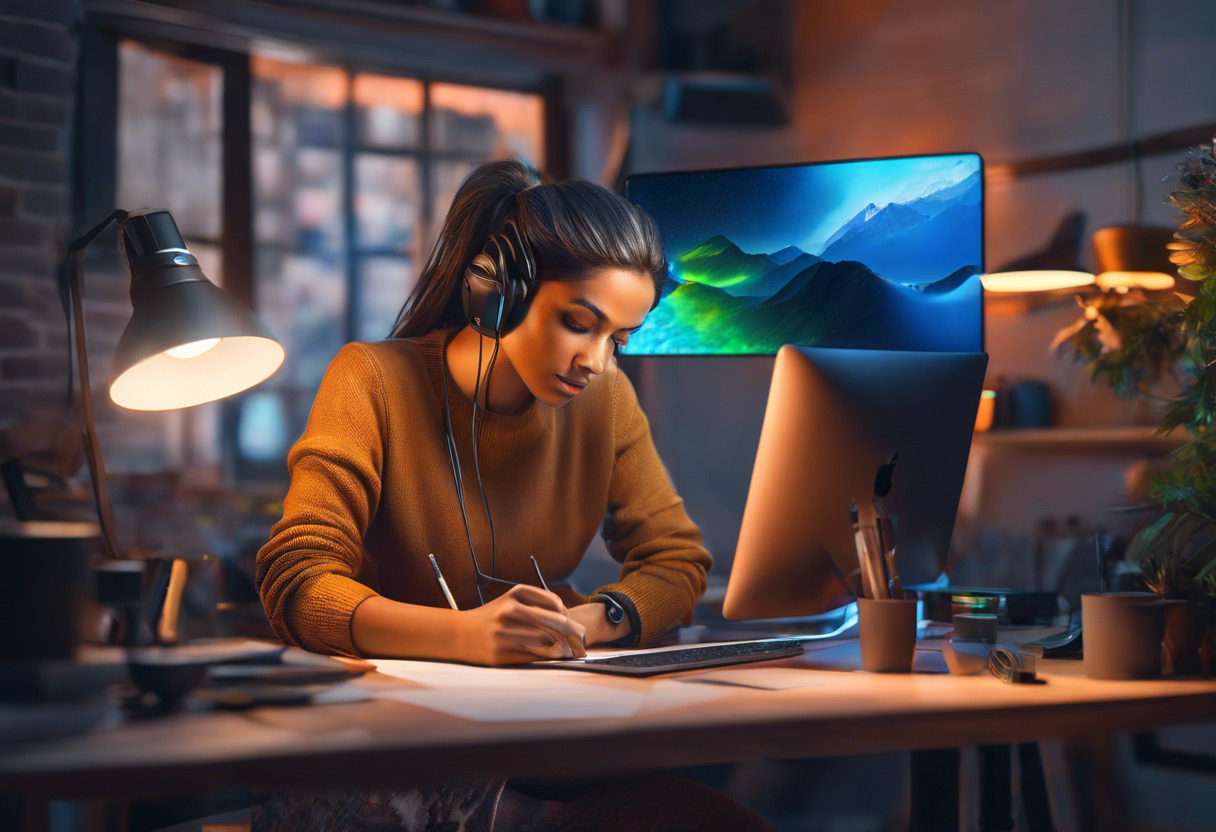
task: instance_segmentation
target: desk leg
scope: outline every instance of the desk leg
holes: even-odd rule
[[[1030,832],[1054,832],[1051,815],[1050,804],[1043,771],[1039,745],[1033,742],[1019,744],[1019,767],[1023,802],[1026,812],[1027,827]]]
[[[911,771],[910,832],[959,832],[959,789],[960,753],[958,749],[913,750],[910,755]]]
[[[1012,813],[1012,762],[1011,747],[1007,745],[979,746],[980,805],[979,832],[1009,832],[1015,828]]]

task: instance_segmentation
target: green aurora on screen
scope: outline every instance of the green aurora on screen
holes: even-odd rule
[[[628,197],[648,211],[659,225],[670,265],[661,301],[623,351],[632,355],[693,354],[773,354],[784,344],[857,348],[974,351],[982,350],[982,174],[978,155],[910,157],[787,167],[635,176],[628,179]]]

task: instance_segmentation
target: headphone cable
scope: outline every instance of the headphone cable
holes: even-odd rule
[[[496,544],[492,516],[480,471],[479,464],[477,426],[481,379],[482,349],[483,341],[479,332],[478,368],[475,385],[472,430],[472,440],[475,471],[479,489],[487,519],[490,536],[491,550],[491,568],[489,576],[489,581],[494,581],[496,561]],[[498,351],[499,337],[496,333],[494,347],[486,374],[486,395],[488,404],[490,376]]]
[[[481,588],[480,571],[477,562],[466,505],[463,494],[463,482],[451,424],[450,401],[448,386],[446,358],[446,343],[445,348],[441,355],[445,413],[445,432],[458,500],[466,533],[470,553],[476,578],[475,583],[480,605],[485,603]]]
[[[475,437],[474,442],[474,456],[475,468],[486,514],[489,528],[491,547],[491,565],[490,578],[494,579],[496,563],[496,538],[492,516],[480,474],[478,458],[478,444]],[[496,333],[494,348],[492,352],[487,366],[486,377],[486,388],[485,397],[488,406],[491,377],[499,349],[500,334]]]

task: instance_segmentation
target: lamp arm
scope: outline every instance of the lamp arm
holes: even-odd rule
[[[115,210],[99,224],[69,245],[59,277],[61,294],[70,325],[74,328],[70,334],[75,343],[79,372],[80,398],[79,417],[83,449],[89,469],[102,535],[102,545],[105,555],[111,558],[122,558],[123,554],[116,541],[113,516],[102,454],[96,435],[91,388],[89,380],[83,309],[83,287],[81,278],[84,252],[88,245],[113,222],[125,220],[129,214],[122,210]]]

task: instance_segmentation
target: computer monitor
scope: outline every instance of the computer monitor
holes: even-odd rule
[[[983,353],[929,353],[783,347],[778,352],[735,556],[723,605],[723,617],[732,620],[798,617],[824,613],[854,600],[861,587],[849,509],[850,499],[871,500],[878,467],[899,453],[886,506],[896,528],[898,569],[905,585],[931,581],[943,571],[957,509],[988,357]]]
[[[660,303],[622,352],[627,355],[715,355],[774,354],[782,344],[843,348],[977,352],[983,349],[983,293],[979,278],[983,265],[983,182],[981,157],[966,153],[629,176],[626,188],[628,198],[649,212],[659,227],[670,268]]]

